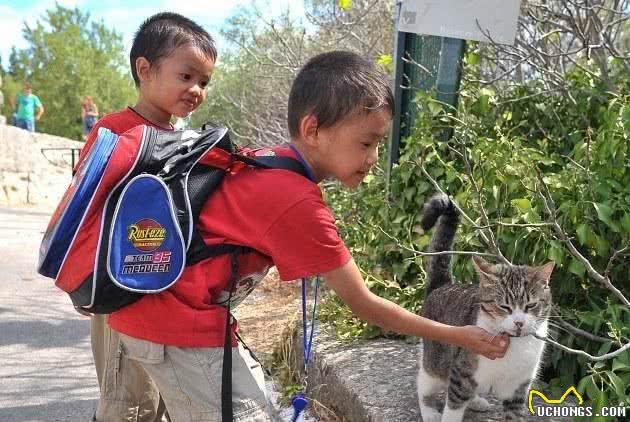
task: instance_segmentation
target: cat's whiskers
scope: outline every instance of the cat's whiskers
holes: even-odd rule
[[[566,332],[567,333],[571,333],[571,331],[564,327],[551,322],[550,320],[549,325],[549,326],[555,329]]]

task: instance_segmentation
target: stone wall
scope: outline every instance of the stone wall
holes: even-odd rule
[[[0,124],[0,205],[19,206],[34,206],[41,208],[53,210],[71,181],[71,148],[80,149],[84,143],[60,137],[41,133],[33,133],[11,126]]]

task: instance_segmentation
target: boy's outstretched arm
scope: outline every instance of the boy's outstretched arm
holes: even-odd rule
[[[367,288],[355,262],[351,259],[348,263],[335,270],[323,274],[326,283],[351,309],[356,316],[387,330],[406,335],[411,335],[447,343],[465,348],[491,359],[503,357],[507,349],[509,341],[508,336],[494,336],[478,326],[465,326],[461,327],[447,325],[416,315],[393,303],[374,294]]]

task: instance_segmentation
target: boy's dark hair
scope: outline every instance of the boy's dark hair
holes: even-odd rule
[[[347,51],[333,51],[317,55],[310,59],[299,72],[291,87],[288,104],[288,126],[291,137],[299,137],[299,127],[301,119],[308,114],[313,114],[316,118],[320,128],[330,127],[356,111],[363,111],[368,112],[377,110],[386,109],[393,115],[395,107],[393,95],[386,75],[371,62],[354,53]]]
[[[190,44],[198,48],[209,58],[215,62],[217,56],[217,52],[214,41],[207,31],[191,20],[178,14],[169,12],[163,12],[151,16],[142,23],[135,35],[130,54],[130,62],[132,74],[136,87],[140,84],[136,69],[136,60],[140,57],[144,57],[153,65],[157,65],[162,58],[167,57],[177,48],[187,44]]]

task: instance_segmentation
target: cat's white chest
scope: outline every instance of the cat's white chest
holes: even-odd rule
[[[536,377],[545,343],[532,336],[525,337],[512,337],[507,352],[503,358],[492,360],[480,356],[478,368],[475,374],[475,379],[478,384],[478,393],[491,393],[501,398],[510,398],[515,390],[524,383],[529,382]],[[539,334],[546,335],[546,326],[539,329]]]

